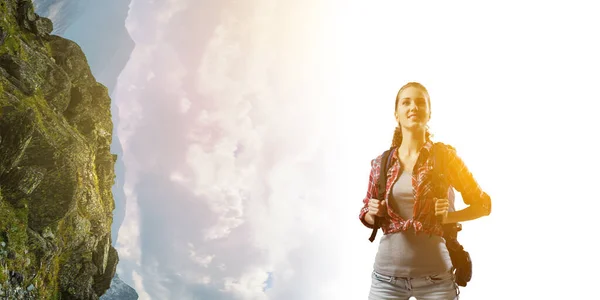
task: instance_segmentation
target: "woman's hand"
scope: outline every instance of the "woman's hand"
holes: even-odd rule
[[[450,200],[446,199],[435,198],[435,215],[437,216],[441,216],[442,218],[442,223],[444,223],[448,217],[449,201]]]
[[[368,208],[368,212],[367,214],[371,215],[373,217],[377,216],[378,217],[383,217],[387,212],[387,204],[385,200],[371,199],[369,199]]]

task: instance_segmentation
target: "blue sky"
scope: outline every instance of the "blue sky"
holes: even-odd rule
[[[428,87],[432,100],[432,130],[436,139],[454,145],[484,189],[493,197],[494,210],[491,216],[464,224],[461,239],[476,263],[473,281],[461,293],[461,299],[506,299],[507,278],[515,279],[510,284],[511,299],[583,297],[590,293],[594,278],[583,274],[598,267],[590,234],[599,201],[586,188],[595,184],[589,172],[600,166],[594,155],[578,162],[577,146],[584,143],[591,154],[598,146],[590,128],[599,128],[593,107],[597,107],[600,61],[598,44],[591,38],[600,24],[592,9],[576,1],[565,7],[553,4],[485,5],[479,2],[400,3],[396,1],[283,1],[253,0],[249,2],[139,1],[131,3],[126,25],[136,47],[114,87],[113,100],[118,108],[116,132],[123,147],[122,159],[126,169],[122,179],[128,207],[116,246],[121,256],[119,275],[145,299],[366,299],[376,246],[366,241],[370,232],[357,219],[367,184],[370,160],[388,146],[393,132],[393,96],[406,81],[420,81]],[[67,36],[90,39],[85,26],[71,28]],[[557,274],[574,274],[556,284]]]

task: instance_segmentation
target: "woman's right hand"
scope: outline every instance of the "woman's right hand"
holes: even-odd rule
[[[387,204],[385,200],[371,199],[369,199],[368,208],[368,212],[366,213],[370,215],[373,217],[377,216],[378,217],[383,217],[387,212]]]

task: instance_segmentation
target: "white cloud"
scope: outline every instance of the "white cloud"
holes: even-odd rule
[[[171,174],[170,179],[173,181],[181,184],[185,184],[189,183],[189,180],[183,177],[183,175],[178,172],[174,172],[172,173]]]
[[[156,75],[152,72],[149,72],[146,78],[147,82],[148,81],[152,80],[155,76]]]
[[[196,256],[195,252],[191,251],[190,255],[191,259],[199,265],[204,267],[208,267],[208,266],[214,257],[214,255],[201,257]]]
[[[191,105],[191,103],[189,99],[184,97],[181,100],[181,111],[182,113],[186,113],[190,109]]]
[[[127,202],[126,217],[122,225],[119,230],[118,236],[118,240],[115,247],[118,251],[120,260],[129,260],[134,262],[138,265],[140,264],[141,256],[141,250],[139,236],[140,229],[139,226],[139,210],[137,198],[133,193],[131,186],[131,182],[127,182],[124,186],[125,195]]]
[[[47,18],[51,19],[52,20],[58,20],[57,17],[59,17],[61,12],[61,11],[65,10],[64,6],[69,2],[63,1],[57,1],[50,5],[48,9],[48,14]]]
[[[240,8],[223,11],[207,41],[196,68],[186,61],[194,59],[174,54],[180,47],[170,45],[163,39],[160,45],[139,43],[133,58],[121,77],[120,86],[136,86],[119,95],[126,100],[120,105],[121,117],[130,119],[123,121],[120,135],[125,151],[124,159],[134,192],[139,208],[139,216],[133,216],[134,208],[129,212],[122,232],[135,232],[118,239],[122,250],[138,247],[157,237],[170,240],[138,251],[141,263],[129,264],[133,256],[125,255],[120,269],[132,268],[143,277],[147,293],[155,297],[179,298],[189,296],[196,283],[221,293],[223,300],[229,297],[267,299],[263,287],[270,271],[278,282],[269,292],[276,293],[303,282],[288,255],[293,251],[303,251],[320,245],[303,245],[303,239],[326,226],[327,211],[333,204],[324,200],[328,180],[318,167],[329,167],[323,160],[327,130],[322,130],[327,114],[331,114],[331,104],[318,105],[325,99],[320,90],[319,77],[306,72],[318,67],[298,49],[291,51],[302,55],[292,62],[276,54],[286,52],[288,34],[301,29],[292,26],[283,32],[269,29],[286,18],[302,19],[304,11],[292,16],[282,16],[278,12],[288,13],[287,8],[277,6],[274,2],[265,1],[252,4],[251,14]],[[170,182],[173,193],[189,192],[187,196],[151,199],[140,186],[147,182],[149,174],[162,174]],[[152,225],[145,220],[147,212],[153,206],[161,207],[161,218],[152,217]],[[139,15],[129,21],[142,28],[146,18]],[[182,277],[183,284],[164,279],[170,273]],[[186,256],[179,255],[190,241],[196,246]],[[181,214],[171,214],[166,206],[182,207]],[[140,241],[129,240],[136,233],[140,235]],[[152,268],[147,266],[147,261],[157,261]],[[163,189],[167,189],[167,184],[153,183]],[[147,233],[149,226],[161,230]],[[184,99],[181,106],[171,99]],[[206,268],[208,272],[198,271],[197,267]]]
[[[258,269],[254,269],[244,274],[239,278],[231,278],[229,277],[225,278],[224,288],[223,291],[234,295],[237,299],[260,300],[268,299],[264,292],[266,285],[265,283],[268,277],[268,271]]]
[[[134,282],[134,286],[133,286],[137,293],[139,297],[138,299],[143,300],[150,300],[152,299],[145,290],[143,280],[143,278],[135,271],[132,272],[132,277]]]

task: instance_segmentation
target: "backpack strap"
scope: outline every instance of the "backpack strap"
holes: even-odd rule
[[[388,150],[384,151],[382,155],[379,176],[377,184],[378,188],[378,192],[377,199],[381,200],[385,200],[386,191],[387,183],[387,175],[391,162],[392,154],[396,147],[393,147]],[[372,232],[370,236],[368,241],[373,242],[376,236],[377,232],[381,225],[381,218],[376,216],[374,219],[374,224]]]
[[[434,191],[435,197],[442,198],[448,198],[448,189],[446,189],[447,185],[445,183],[446,178],[444,173],[445,169],[443,168],[444,162],[444,154],[443,152],[444,144],[437,142],[433,144],[431,151],[431,156],[433,168],[434,180]],[[438,221],[441,225],[443,218],[443,216],[437,216]]]

